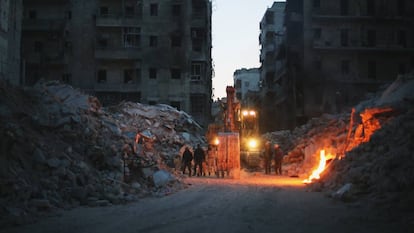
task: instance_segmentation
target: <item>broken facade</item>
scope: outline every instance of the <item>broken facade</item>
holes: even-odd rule
[[[289,116],[286,113],[291,107],[287,98],[289,87],[285,66],[287,65],[285,56],[286,50],[286,40],[285,38],[286,30],[284,22],[286,2],[275,2],[272,7],[267,9],[260,23],[260,34],[259,39],[261,47],[260,55],[261,69],[261,78],[260,82],[261,86],[261,128],[267,131],[286,128],[291,120]]]
[[[306,115],[312,116],[325,112],[333,113],[342,111],[344,107],[350,106],[361,100],[365,93],[374,91],[379,87],[396,79],[398,75],[407,73],[414,69],[414,36],[412,32],[414,5],[412,1],[401,0],[388,2],[371,0],[361,1],[353,1],[343,0],[333,1],[316,0],[312,1],[304,1],[303,23],[304,27],[304,57],[303,66],[306,76],[303,80],[304,89],[303,98],[305,102],[303,109]]]
[[[301,124],[311,117],[318,116],[324,113],[334,113],[341,112],[361,100],[366,93],[375,91],[381,86],[395,80],[399,74],[409,73],[414,67],[414,49],[412,29],[414,6],[412,2],[402,0],[390,2],[383,2],[372,0],[362,1],[339,0],[335,1],[319,0],[308,1],[298,0],[287,0],[284,22],[285,29],[284,40],[284,49],[277,51],[279,55],[272,59],[262,60],[262,67],[267,67],[268,62],[273,65],[283,62],[283,68],[279,71],[286,79],[281,79],[276,75],[268,75],[276,82],[280,80],[280,90],[270,91],[268,87],[263,88],[263,106],[268,108],[268,116],[277,116],[276,112],[282,112],[290,121],[279,120],[281,125],[270,125],[269,131],[276,129],[290,129],[296,124]],[[285,101],[286,105],[278,104]],[[262,49],[262,56],[266,55]],[[270,86],[271,82],[264,82]],[[266,96],[270,97],[266,103]],[[266,76],[262,79],[266,81]]]
[[[21,26],[22,14],[22,0],[1,0],[0,3],[0,79],[4,79],[15,85],[20,84],[20,62],[21,64],[20,55]]]
[[[87,2],[76,0],[38,1],[24,1],[23,48],[23,56],[25,60],[25,83],[30,86],[41,79],[48,80],[60,80],[97,96],[104,105],[115,104],[124,100],[152,104],[167,104],[191,114],[202,124],[206,124],[209,119],[210,112],[212,83],[211,34],[211,2],[207,0],[195,0],[154,2],[146,0],[134,1],[96,0]]]

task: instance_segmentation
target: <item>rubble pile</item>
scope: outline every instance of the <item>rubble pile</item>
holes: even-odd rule
[[[278,143],[281,147],[285,154],[283,161],[284,166],[282,171],[285,175],[297,177],[305,177],[309,175],[311,170],[318,164],[319,160],[318,154],[321,149],[325,149],[329,153],[334,155],[343,153],[345,148],[347,133],[347,127],[349,123],[350,114],[343,113],[345,114],[331,115],[326,114],[319,118],[313,118],[306,124],[296,128],[291,131],[287,130],[268,133],[263,135],[264,138],[272,143]]]
[[[34,215],[59,208],[69,208],[80,205],[99,206],[129,202],[146,195],[164,195],[184,187],[174,169],[173,160],[183,145],[194,145],[203,141],[201,128],[188,114],[165,105],[147,106],[137,103],[126,102],[109,108],[103,108],[95,97],[87,95],[69,86],[55,82],[38,83],[34,88],[19,89],[0,81],[0,217],[0,224],[26,222]],[[135,143],[136,134],[143,135],[142,146]]]
[[[306,179],[319,162],[319,151],[324,149],[328,155],[326,168],[319,180],[315,180],[308,187],[312,190],[327,192],[333,197],[345,200],[367,197],[371,200],[409,206],[414,207],[414,156],[413,152],[414,130],[414,79],[412,75],[401,76],[393,83],[383,91],[370,97],[356,106],[348,113],[333,115],[326,115],[311,120],[306,124],[291,131],[279,131],[266,134],[262,136],[274,143],[280,143],[286,154],[284,161],[284,174],[292,176],[298,176]]]
[[[320,180],[316,183],[314,187],[328,191],[333,192],[339,189],[348,183],[352,185],[351,192],[339,198],[352,198],[352,195],[365,194],[369,194],[371,198],[388,198],[393,197],[391,195],[404,193],[413,197],[414,191],[414,157],[413,153],[414,147],[412,143],[414,140],[414,111],[411,104],[411,108],[390,120],[371,136],[371,140],[356,147],[347,153],[343,159],[339,160],[334,160],[322,175]]]
[[[414,79],[412,74],[400,77],[380,95],[356,106],[355,111],[359,116],[350,127],[350,134],[352,139],[349,143],[345,157],[340,160],[334,160],[322,175],[320,180],[312,186],[316,188],[330,192],[333,196],[345,199],[352,199],[363,194],[373,200],[380,202],[397,201],[399,205],[414,206],[414,147],[413,143],[414,139]],[[344,192],[338,192],[345,184],[349,188]]]

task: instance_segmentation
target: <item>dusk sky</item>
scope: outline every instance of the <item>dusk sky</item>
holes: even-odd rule
[[[260,67],[259,54],[260,54],[259,37],[260,29],[259,24],[266,10],[272,6],[274,0],[213,0],[212,31],[212,55],[214,66],[215,75],[213,78],[213,88],[214,100],[226,96],[225,90],[228,85],[233,86],[233,74],[236,69],[245,68],[253,68]]]

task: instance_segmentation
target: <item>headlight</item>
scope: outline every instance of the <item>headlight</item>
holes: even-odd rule
[[[257,140],[255,139],[249,139],[248,142],[248,147],[249,149],[253,149],[257,148],[258,144]]]
[[[219,140],[220,139],[216,138],[214,140],[214,145],[218,146],[217,145],[219,144]]]

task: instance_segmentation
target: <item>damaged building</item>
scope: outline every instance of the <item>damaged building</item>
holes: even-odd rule
[[[272,58],[266,50],[262,49],[261,57],[268,58],[262,60],[262,72],[266,72],[262,77],[265,84],[263,96],[270,96],[271,108],[287,115],[286,119],[280,117],[281,125],[270,125],[268,130],[281,129],[289,129],[309,118],[326,113],[335,113],[340,112],[361,100],[366,93],[375,91],[380,87],[395,80],[398,75],[409,73],[414,67],[414,35],[412,30],[414,6],[413,2],[404,0],[392,1],[384,1],[368,0],[364,1],[338,0],[333,1],[323,0],[304,1],[300,0],[287,0],[283,19],[284,31],[281,41],[286,41],[277,49],[271,50],[279,54]],[[269,8],[261,24],[261,36],[269,35],[266,31],[272,24],[265,20],[274,10]],[[267,72],[269,63],[278,72]],[[267,44],[262,42],[262,48],[266,48]],[[277,67],[282,62],[282,69]],[[272,114],[269,109],[267,116]],[[277,45],[276,39],[272,45]],[[273,34],[279,34],[275,30]]]
[[[290,117],[285,113],[289,106],[287,102],[287,78],[285,70],[286,60],[283,53],[285,52],[284,45],[286,43],[285,38],[285,28],[283,24],[283,21],[285,13],[286,2],[274,2],[272,6],[267,9],[260,23],[260,29],[259,42],[261,46],[260,55],[261,68],[260,69],[260,83],[261,89],[260,93],[261,103],[261,124],[263,131],[274,129],[280,129],[287,121],[286,117]]]
[[[167,104],[191,114],[203,125],[209,121],[212,91],[211,24],[211,2],[207,0],[180,0],[159,1],[139,0],[95,0],[91,1],[69,0],[50,1],[46,0],[23,0],[22,52],[24,69],[24,85],[32,85],[41,80],[58,80],[80,88],[98,97],[104,105],[110,105],[125,101],[132,101],[147,104]]]
[[[341,112],[342,108],[356,103],[368,91],[373,92],[379,87],[396,79],[398,75],[405,74],[414,69],[414,35],[412,30],[414,21],[413,15],[414,5],[412,1],[401,0],[395,1],[378,1],[374,0],[358,1],[339,0],[333,1],[314,0],[313,2],[304,1],[304,56],[303,67],[307,76],[304,80],[304,98],[306,102],[303,109],[306,115],[313,116],[322,112]]]
[[[21,82],[20,77],[20,65],[21,61],[20,56],[21,23],[22,17],[22,0],[2,0],[0,3],[0,79],[4,79],[13,84],[17,85]]]

